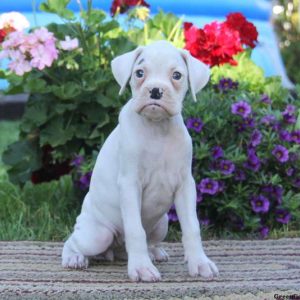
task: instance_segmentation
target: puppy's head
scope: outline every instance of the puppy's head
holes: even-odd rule
[[[202,89],[208,81],[209,77],[209,68],[204,64],[190,55],[188,51],[175,48],[171,43],[164,41],[159,41],[145,47],[139,47],[135,50],[115,58],[111,64],[114,76],[121,87],[120,94],[124,91],[129,80],[133,98],[134,108],[137,113],[155,121],[159,121],[181,113],[182,103],[189,86],[194,100],[196,101],[196,93]]]

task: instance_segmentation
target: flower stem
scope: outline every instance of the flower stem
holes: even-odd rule
[[[147,45],[149,37],[148,26],[146,22],[144,25],[144,41],[145,45]]]
[[[175,25],[172,30],[167,39],[169,41],[170,41],[175,37],[173,36],[178,36],[178,33],[180,29],[180,27],[182,23],[183,19],[181,18],[180,18]]]

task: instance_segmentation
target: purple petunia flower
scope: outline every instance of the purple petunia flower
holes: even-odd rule
[[[175,205],[173,204],[170,209],[168,213],[168,216],[169,220],[173,222],[177,222],[178,221],[178,217],[176,212]]]
[[[200,225],[205,226],[211,225],[210,224],[211,222],[209,218],[207,217],[203,217],[205,218],[200,218],[199,222],[200,220]]]
[[[248,117],[247,118],[243,118],[241,122],[237,122],[236,125],[237,130],[238,132],[242,132],[249,128],[253,128],[255,127],[255,123],[254,118]]]
[[[260,101],[263,103],[268,104],[272,104],[272,100],[270,99],[268,95],[264,94],[262,95],[261,96]]]
[[[252,110],[251,111],[251,107],[246,101],[240,100],[242,101],[237,102],[233,104],[232,104],[231,108],[231,112],[236,115],[240,115],[241,117],[246,118],[250,115]]]
[[[286,170],[286,175],[290,177],[294,175],[295,173],[295,169],[291,167]]]
[[[273,193],[272,193],[274,198],[275,198],[276,201],[278,205],[282,204],[283,190],[283,188],[279,186],[273,186]]]
[[[248,117],[246,118],[244,118],[242,124],[244,127],[245,128],[253,128],[255,127],[255,123],[254,118]]]
[[[223,93],[227,93],[230,90],[236,90],[238,87],[238,82],[234,81],[233,81],[229,78],[223,78],[221,79],[220,79],[219,83],[215,85],[215,88],[221,92]]]
[[[269,234],[269,228],[267,226],[263,226],[259,228],[259,232],[261,237],[264,238],[266,238]]]
[[[261,165],[261,161],[260,160],[257,156],[254,149],[249,149],[248,152],[248,158],[246,162],[244,163],[244,167],[253,171],[256,172],[260,169]]]
[[[262,135],[260,131],[256,129],[257,130],[254,130],[250,138],[250,142],[251,146],[255,147],[259,145],[261,143],[262,139]]]
[[[219,169],[220,167],[220,172],[224,175],[228,175],[232,174],[235,170],[235,166],[233,162],[229,160],[221,160],[220,162]]]
[[[188,118],[187,121],[187,127],[188,129],[192,129],[197,132],[201,132],[202,129],[204,124],[203,123],[201,119],[199,118]]]
[[[280,208],[275,211],[276,217],[276,221],[280,223],[285,224],[289,223],[290,219],[291,219],[291,215],[287,210]]]
[[[288,104],[286,107],[285,111],[282,113],[287,113],[291,114],[295,113],[296,109],[296,107],[294,105]]]
[[[280,122],[275,122],[272,127],[273,130],[278,132],[278,131],[282,130],[282,126],[281,126]]]
[[[80,155],[78,155],[72,160],[71,165],[77,167],[78,167],[83,163],[84,159],[84,157]]]
[[[296,107],[293,105],[288,104],[284,112],[282,113],[283,119],[285,123],[292,124],[296,123],[296,118],[295,113]]]
[[[92,172],[88,172],[84,174],[79,178],[78,184],[80,189],[85,190],[89,188],[91,178],[92,174]]]
[[[284,122],[288,124],[292,124],[296,123],[296,117],[293,113],[293,115],[288,114],[284,114],[283,117]]]
[[[292,141],[291,135],[289,131],[285,130],[280,130],[279,134],[279,138],[283,141],[289,142]]]
[[[245,226],[243,219],[241,217],[234,214],[231,214],[229,218],[231,223],[235,229],[242,230],[246,227]]]
[[[246,176],[245,172],[239,169],[235,171],[235,180],[238,181],[244,181],[246,180]]]
[[[295,130],[291,132],[291,141],[296,142],[294,143],[300,144],[300,130]]]
[[[215,160],[219,158],[223,157],[224,153],[222,148],[220,146],[216,146],[212,148],[212,156],[214,160],[215,158]]]
[[[201,203],[203,200],[203,195],[199,192],[198,191],[196,201],[197,203]]]
[[[300,189],[300,178],[296,178],[293,182],[293,186]]]
[[[218,182],[214,180],[209,178],[204,178],[206,179],[202,179],[200,183],[199,183],[197,187],[200,191],[201,193],[206,194],[214,195],[215,194],[218,192],[219,186]]]
[[[218,193],[220,193],[224,192],[226,187],[224,182],[223,181],[219,181],[221,182],[218,182],[219,187],[218,188]]]
[[[263,117],[260,122],[265,125],[269,126],[274,124],[277,121],[275,116],[273,115],[267,115]]]
[[[277,204],[281,204],[282,203],[283,189],[281,186],[269,184],[270,185],[263,186],[261,190],[264,193],[269,197],[274,198],[272,199],[276,200]]]
[[[290,161],[293,162],[300,160],[299,159],[299,154],[297,153],[290,153],[289,158],[290,156]]]
[[[289,159],[289,154],[288,149],[281,145],[276,145],[274,149],[273,148],[272,153],[276,158],[279,162],[283,163],[288,161]]]
[[[270,204],[269,199],[262,195],[257,195],[259,196],[253,196],[251,200],[251,202],[252,210],[256,213],[265,213],[269,211]]]

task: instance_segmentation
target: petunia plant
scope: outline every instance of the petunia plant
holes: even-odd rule
[[[85,11],[80,4],[80,16],[79,20],[67,7],[68,1],[46,1],[40,5],[42,10],[59,15],[65,20],[64,24],[50,24],[44,28],[34,28],[26,33],[16,26],[11,22],[0,28],[0,56],[9,60],[8,69],[3,73],[10,83],[7,93],[28,92],[30,96],[21,125],[20,140],[9,146],[2,159],[9,167],[9,174],[12,181],[22,184],[29,180],[35,183],[56,179],[71,172],[76,186],[84,191],[88,189],[93,165],[101,144],[116,125],[120,108],[130,96],[128,90],[123,97],[118,96],[119,88],[111,73],[110,62],[115,56],[156,40],[166,39],[178,47],[185,49],[211,67],[211,82],[198,96],[198,102],[194,103],[188,94],[184,107],[184,120],[193,140],[194,154],[192,169],[197,188],[197,209],[201,225],[219,231],[253,232],[266,238],[271,229],[286,226],[294,227],[300,220],[300,129],[299,104],[300,92],[292,97],[289,92],[281,87],[279,77],[265,78],[263,71],[251,59],[251,51],[260,42],[255,26],[239,13],[230,13],[224,22],[212,22],[201,29],[172,14],[160,12],[154,16],[149,15],[150,4],[143,0],[113,0],[109,16],[101,10],[93,8],[90,0]],[[177,227],[176,207],[172,207],[169,213],[170,222]],[[119,14],[127,14],[126,26],[120,26],[118,20]]]
[[[211,85],[199,95],[199,101],[195,103],[187,102],[184,111],[186,124],[193,139],[194,148],[193,171],[197,185],[197,206],[200,219],[206,220],[204,226],[209,226],[223,230],[234,231],[255,232],[262,237],[267,237],[271,229],[290,225],[292,229],[299,221],[300,193],[300,166],[299,153],[300,145],[299,100],[287,94],[282,98],[271,99],[268,95],[258,93],[252,90],[241,89],[239,83],[223,77],[218,84]],[[171,219],[176,220],[175,211],[170,210]]]

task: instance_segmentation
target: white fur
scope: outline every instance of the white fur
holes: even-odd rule
[[[123,91],[129,79],[133,96],[122,109],[119,118],[119,123],[107,139],[98,156],[91,180],[90,189],[84,200],[81,213],[77,218],[74,231],[63,247],[62,262],[64,267],[78,268],[87,267],[88,257],[100,254],[111,261],[115,257],[128,258],[128,276],[135,281],[156,281],[160,279],[160,274],[152,261],[166,261],[168,256],[164,249],[160,248],[159,243],[166,237],[168,226],[167,213],[173,203],[175,203],[183,235],[182,239],[190,276],[212,277],[219,272],[214,263],[208,259],[202,248],[199,224],[196,213],[196,192],[195,183],[191,173],[192,149],[192,142],[181,116],[182,103],[189,85],[194,98],[196,93],[206,84],[209,78],[209,70],[205,65],[190,56],[188,52],[177,49],[167,42],[160,41],[125,54],[112,60],[112,71]],[[155,87],[163,91],[162,99],[150,99],[150,91]],[[182,73],[181,80],[176,80],[171,77],[175,71]],[[135,74],[138,69],[144,70],[144,78],[138,78]]]

